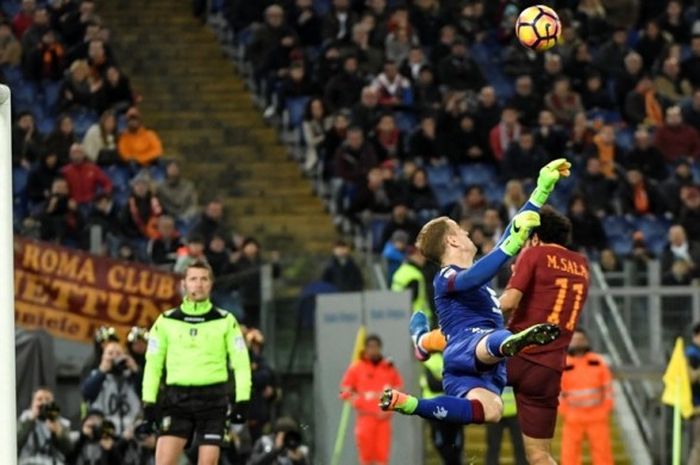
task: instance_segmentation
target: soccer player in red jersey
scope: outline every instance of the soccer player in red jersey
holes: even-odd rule
[[[508,326],[509,331],[516,332],[538,323],[548,323],[559,326],[561,333],[560,337],[549,345],[529,348],[514,357],[507,359],[508,384],[514,388],[519,421],[523,435],[529,465],[557,465],[551,454],[551,443],[555,428],[562,373],[564,369],[567,351],[587,296],[589,284],[589,267],[587,259],[582,255],[566,248],[571,231],[570,220],[550,207],[545,207],[540,211],[541,223],[532,233],[528,247],[521,252],[513,269],[513,274],[504,293],[500,299],[503,312],[512,312]]]

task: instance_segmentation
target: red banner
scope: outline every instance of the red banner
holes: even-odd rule
[[[84,342],[91,342],[96,328],[102,325],[114,326],[122,338],[132,326],[150,327],[161,312],[180,303],[178,288],[179,279],[176,274],[153,269],[139,264],[90,255],[86,253],[41,242],[15,238],[14,249],[15,320],[17,325],[29,329],[44,329],[58,337]]]

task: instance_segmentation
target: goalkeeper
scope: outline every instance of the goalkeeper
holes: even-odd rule
[[[528,201],[514,218],[494,250],[474,264],[476,249],[468,234],[449,218],[441,217],[428,222],[419,233],[417,245],[425,257],[440,264],[442,268],[434,279],[436,312],[442,333],[446,336],[447,344],[444,350],[444,368],[443,385],[446,395],[430,399],[419,399],[393,389],[385,389],[380,402],[381,409],[459,424],[497,422],[501,419],[503,407],[500,395],[506,383],[506,372],[504,357],[514,356],[528,346],[549,344],[559,336],[559,327],[548,324],[538,324],[514,334],[505,329],[499,301],[488,284],[507,261],[519,252],[529,237],[531,229],[539,225],[539,209],[544,205],[559,178],[570,175],[570,163],[563,159],[552,161],[540,170],[537,187]],[[410,328],[416,349],[422,351],[430,351],[430,341],[422,338],[424,325],[419,324],[420,332]],[[435,344],[444,345],[444,338]]]
[[[239,326],[233,315],[212,305],[209,298],[213,282],[212,270],[206,262],[197,261],[187,266],[182,284],[185,295],[181,305],[160,315],[149,332],[143,383],[144,420],[151,425],[157,421],[156,400],[160,405],[162,414],[159,425],[159,436],[156,446],[156,465],[177,465],[188,439],[199,445],[199,465],[218,465],[221,445],[226,426],[227,412],[231,411],[231,422],[245,423],[251,388],[251,370],[248,351]],[[229,363],[235,378],[235,405],[229,410]],[[157,399],[159,387],[165,371],[165,388],[161,399]]]

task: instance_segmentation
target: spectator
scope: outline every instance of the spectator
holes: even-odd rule
[[[534,84],[531,76],[526,74],[517,76],[515,83],[515,93],[508,102],[508,106],[515,108],[519,114],[521,123],[527,125],[532,124],[538,116],[542,107],[542,98],[534,90]]]
[[[156,195],[164,210],[167,214],[172,216],[177,220],[185,222],[191,222],[196,216],[199,211],[197,192],[191,180],[185,179],[181,176],[179,163],[175,161],[169,161],[165,167],[165,179],[157,185],[156,191]]]
[[[32,168],[28,175],[26,189],[26,194],[31,206],[39,204],[45,201],[49,197],[53,181],[60,176],[60,168],[58,164],[58,158],[55,153],[45,152],[40,158],[39,162]]]
[[[212,269],[215,277],[223,276],[233,272],[232,255],[231,251],[227,248],[227,244],[223,235],[216,233],[212,235],[210,240],[205,249],[205,253],[206,261]],[[227,306],[222,306],[225,308],[230,308]],[[217,287],[215,282],[214,289]]]
[[[421,117],[419,126],[411,136],[409,142],[409,158],[413,160],[422,160],[423,163],[429,163],[440,158],[436,135],[436,122],[434,117],[430,114],[426,114]],[[456,142],[454,145],[458,145]]]
[[[409,245],[409,234],[401,229],[395,231],[390,238],[384,245],[381,255],[384,262],[385,262],[387,275],[387,283],[391,283],[394,274],[404,261],[406,252]]]
[[[59,105],[59,109],[66,112],[75,109],[79,109],[83,110],[93,108],[95,99],[94,92],[95,91],[94,84],[90,75],[90,68],[87,61],[81,59],[73,62],[68,69],[67,75],[63,81],[60,92]]]
[[[507,180],[513,179],[526,180],[536,179],[539,167],[543,166],[547,161],[548,157],[541,147],[535,144],[535,139],[531,131],[526,130],[521,133],[519,140],[515,144],[511,144],[505,154],[501,164],[501,170],[503,177]]]
[[[599,74],[599,72],[592,64],[593,60],[587,42],[579,41],[574,44],[572,48],[572,52],[566,66],[565,73],[571,80],[571,88],[575,91],[581,93],[585,88],[585,82],[588,77],[594,74]]]
[[[667,4],[665,13],[659,18],[659,26],[662,30],[670,35],[675,43],[688,43],[689,39],[689,33],[690,27],[685,21],[683,9],[683,4],[677,0],[670,0]]]
[[[205,243],[202,237],[190,235],[186,242],[186,245],[178,249],[176,262],[173,268],[174,273],[184,274],[188,267],[193,263],[206,260],[205,255]]]
[[[377,161],[375,153],[371,146],[365,142],[362,130],[358,127],[350,127],[347,132],[347,136],[345,142],[340,146],[335,154],[334,166],[335,176],[349,183],[359,184],[368,173],[371,168],[377,165]]]
[[[505,224],[509,223],[518,212],[527,200],[522,182],[516,179],[511,179],[506,184],[502,204],[499,215],[503,223]],[[487,215],[485,211],[483,215]]]
[[[362,89],[360,101],[352,108],[352,119],[353,125],[359,126],[364,131],[369,133],[376,124],[381,113],[381,109],[378,105],[379,94],[372,86],[367,86]]]
[[[347,138],[347,134],[350,124],[350,112],[346,110],[337,113],[332,117],[333,121],[330,129],[326,133],[323,145],[323,152],[324,157],[322,161],[322,167],[321,171],[323,180],[328,182],[335,173],[335,167],[334,163],[336,154],[338,150]]]
[[[407,27],[399,27],[388,34],[385,40],[385,56],[387,60],[393,61],[396,63],[403,63],[409,56],[410,51],[415,48],[419,50],[417,37],[411,33]]]
[[[178,232],[175,227],[174,219],[168,215],[162,215],[158,218],[157,225],[157,237],[150,239],[147,246],[147,255],[150,262],[159,267],[170,270],[173,268],[177,260],[177,252],[184,244]]]
[[[607,247],[607,239],[600,219],[590,211],[584,197],[576,195],[572,197],[569,203],[567,215],[572,224],[572,229],[571,248],[585,253],[598,252]]]
[[[110,165],[115,163],[119,160],[116,148],[117,127],[117,123],[114,111],[108,110],[103,112],[98,123],[92,124],[87,131],[82,142],[83,149],[88,159],[93,162],[103,165]]]
[[[331,118],[327,115],[325,106],[321,98],[312,98],[307,105],[304,118],[302,125],[302,136],[305,147],[304,166],[304,170],[309,174],[315,173],[317,167],[321,158],[319,152],[323,150],[323,145],[326,133],[330,128],[332,123]]]
[[[677,276],[682,275],[673,270],[675,264],[680,261],[685,264],[685,271],[688,276],[688,282],[692,279],[700,276],[700,246],[695,242],[689,241],[682,225],[672,225],[668,232],[668,242],[661,255],[661,268],[662,274]]]
[[[222,201],[219,199],[213,199],[208,202],[199,219],[192,228],[190,232],[190,236],[196,236],[201,237],[205,244],[208,244],[214,234],[218,233],[222,234],[224,231],[224,207]]]
[[[615,130],[614,126],[608,124],[603,126],[598,133],[593,138],[593,143],[590,147],[590,151],[595,153],[600,162],[600,169],[602,174],[606,177],[612,179],[616,177],[615,170],[615,165],[625,158],[625,152],[617,145],[616,140]]]
[[[477,64],[469,55],[467,46],[463,38],[457,38],[451,43],[450,50],[450,54],[438,62],[438,73],[440,84],[451,90],[468,91],[475,91],[484,85],[485,80]]]
[[[512,107],[504,107],[501,115],[501,119],[499,124],[490,129],[489,138],[491,151],[498,162],[502,161],[505,154],[512,142],[520,139],[522,127],[518,121],[518,114],[516,109]]]
[[[287,76],[283,78],[279,84],[278,99],[278,105],[277,112],[281,114],[288,99],[311,96],[314,92],[314,87],[311,82],[309,77],[306,72],[303,62],[299,61],[295,61],[290,64]]]
[[[618,27],[612,32],[612,36],[605,42],[602,45],[598,51],[594,60],[595,66],[603,72],[605,77],[615,79],[621,77],[625,71],[624,65],[625,61],[625,56],[629,53],[629,48],[627,44],[627,30],[623,27]]]
[[[363,219],[374,214],[386,214],[390,212],[396,200],[393,196],[389,185],[386,184],[381,169],[377,168],[373,168],[368,173],[366,183],[359,186],[347,212],[357,223],[361,223]]]
[[[481,226],[483,232],[486,237],[487,241],[490,239],[495,243],[501,236],[503,232],[503,223],[498,209],[490,207],[484,213]],[[483,253],[489,253],[484,251],[482,246]]]
[[[69,162],[69,153],[72,146],[76,141],[73,122],[71,117],[64,114],[57,117],[54,129],[47,137],[44,143],[44,147],[47,151],[58,155],[60,165],[62,166]]]
[[[436,215],[438,208],[438,204],[432,188],[429,184],[427,174],[424,169],[417,169],[413,174],[411,178],[407,196],[409,200],[409,207],[414,211],[422,218],[428,218]]]
[[[450,54],[452,45],[456,39],[456,30],[454,26],[450,24],[441,26],[438,43],[432,49],[430,57],[433,64],[439,64],[444,58]]]
[[[413,101],[413,96],[410,81],[405,77],[399,73],[397,63],[391,60],[385,60],[383,70],[372,82],[372,86],[378,94],[378,105],[392,109],[398,109],[403,107],[412,105]]]
[[[670,211],[677,216],[681,207],[681,193],[683,189],[693,186],[694,182],[691,170],[691,165],[688,159],[680,158],[675,164],[672,174],[662,183],[661,188],[665,203]]]
[[[343,71],[335,75],[326,83],[321,83],[325,85],[324,93],[325,101],[329,108],[335,111],[345,108],[350,108],[359,98],[365,83],[359,74],[357,57],[349,56],[343,59]]]
[[[248,326],[258,327],[260,323],[261,297],[261,280],[260,276],[261,268],[265,263],[262,258],[260,244],[256,239],[248,237],[243,242],[240,249],[241,253],[238,259],[235,263],[234,272],[239,274],[239,292],[245,312],[245,321]],[[271,258],[269,263],[272,267],[272,274],[273,278],[279,277],[281,273],[279,265],[279,254],[275,251],[271,251]]]
[[[544,60],[544,72],[539,71],[536,75],[537,81],[537,86],[541,95],[546,95],[553,87],[555,82],[560,79],[564,78],[562,58],[558,53],[546,53]]]
[[[74,446],[69,458],[69,463],[77,465],[88,465],[94,463],[98,463],[102,465],[120,465],[124,462],[119,450],[118,445],[119,437],[116,433],[115,425],[112,421],[105,419],[102,411],[98,409],[90,409],[82,422],[79,436]]]
[[[630,125],[635,126],[641,124],[657,127],[663,124],[663,110],[662,103],[658,96],[653,83],[649,77],[645,75],[638,80],[633,90],[629,91],[626,96],[624,102],[623,114],[624,118]]]
[[[566,147],[574,156],[579,157],[585,153],[590,151],[590,148],[593,144],[593,139],[597,132],[593,129],[594,124],[588,120],[584,112],[581,112],[576,115]]]
[[[382,232],[380,243],[384,244],[388,241],[395,231],[402,230],[407,233],[409,237],[408,241],[411,245],[414,243],[420,228],[419,224],[414,220],[406,204],[400,202],[393,207],[389,221],[385,226]]]
[[[475,112],[479,117],[480,126],[481,125],[486,128],[492,128],[498,124],[502,113],[502,108],[498,102],[496,92],[493,86],[488,85],[481,88],[478,98],[478,103]]]
[[[312,0],[297,0],[288,14],[288,22],[291,27],[299,38],[300,45],[304,47],[316,47],[320,46],[322,41],[321,32],[321,19],[316,13],[312,6]]]
[[[139,367],[131,356],[125,353],[123,347],[117,342],[110,342],[105,347],[99,367],[91,372],[87,379],[82,382],[81,391],[84,398],[91,406],[91,408],[100,410],[105,414],[105,418],[113,422],[115,429],[115,434],[119,436],[128,431],[132,432],[137,418],[141,411],[141,406],[135,383],[139,371]],[[115,399],[120,399],[116,404]]]
[[[0,66],[8,65],[14,67],[19,64],[22,54],[22,49],[20,43],[13,34],[10,24],[6,22],[0,22]]]
[[[252,453],[247,465],[310,465],[309,448],[303,444],[303,440],[300,429],[297,424],[293,419],[286,417],[282,417],[277,420],[271,434],[264,435],[258,439],[253,446]]]
[[[601,170],[601,163],[599,159],[595,157],[589,157],[586,161],[586,167],[584,172],[581,176],[576,190],[587,200],[589,207],[593,213],[600,217],[612,212],[611,202],[610,201],[614,196],[616,184],[613,180],[606,177]]]
[[[131,179],[131,193],[126,204],[123,208],[120,214],[120,218],[124,235],[128,238],[142,240],[153,239],[158,237],[158,232],[157,228],[158,218],[163,212],[162,207],[157,197],[152,194],[150,184],[150,179],[142,173]]]
[[[402,378],[392,363],[381,354],[382,340],[376,335],[368,335],[365,341],[361,360],[352,363],[345,373],[341,382],[341,399],[352,403],[357,412],[355,433],[360,463],[377,463],[386,464],[389,460],[389,448],[391,444],[391,417],[380,410],[375,395],[387,387],[400,389],[403,383]]]
[[[101,112],[111,109],[121,112],[132,106],[135,102],[129,78],[115,66],[108,66],[106,70],[105,77],[101,91],[101,99],[97,106],[97,110]]]
[[[646,23],[644,30],[636,46],[636,51],[641,55],[644,66],[647,71],[652,70],[656,64],[658,58],[667,50],[669,43],[659,28],[658,21],[652,20]]]
[[[692,89],[690,82],[681,75],[681,69],[678,60],[674,57],[669,57],[664,60],[663,65],[662,72],[658,75],[654,81],[654,85],[660,97],[674,105],[679,104],[684,99],[691,95]]]
[[[458,222],[466,219],[472,222],[480,220],[488,207],[487,201],[484,195],[484,190],[482,186],[478,185],[467,186],[462,198],[455,206],[452,210],[449,217]]]
[[[637,168],[631,168],[626,173],[626,182],[621,183],[620,189],[618,194],[621,205],[622,212],[625,214],[630,214],[638,216],[663,213],[664,209],[663,201],[655,184],[651,181],[645,179],[642,173]]]
[[[355,292],[362,291],[364,287],[364,280],[360,269],[350,254],[350,246],[343,240],[338,240],[333,247],[333,256],[323,271],[321,280],[330,284],[337,288],[341,292]]]
[[[121,227],[117,210],[111,198],[108,194],[100,193],[95,196],[92,207],[85,221],[83,233],[82,246],[85,250],[89,250],[94,253],[102,253],[106,255],[111,255],[116,252],[116,247],[121,237]],[[99,244],[92,244],[93,228],[97,228],[100,240]],[[100,249],[93,246],[99,245]]]
[[[445,146],[439,153],[446,150],[450,160],[453,165],[460,165],[474,163],[484,163],[493,164],[494,160],[485,137],[477,127],[474,116],[468,113],[463,113],[459,119],[459,127],[446,134],[443,133],[439,138],[442,142],[441,145]],[[437,155],[433,162],[439,162],[441,155]]]
[[[270,412],[272,404],[277,397],[277,387],[276,374],[270,366],[263,354],[264,342],[265,342],[263,334],[258,329],[248,329],[245,333],[245,339],[248,347],[251,364],[252,384],[250,405],[248,423],[252,442],[255,443],[262,435],[270,420]]]
[[[414,84],[419,81],[421,71],[424,67],[430,65],[424,54],[420,45],[413,45],[410,49],[407,57],[401,61],[400,72],[403,76],[407,77]]]
[[[700,237],[700,189],[695,186],[694,186],[681,189],[681,198],[682,204],[678,218],[678,223],[683,226],[688,236],[688,237],[695,238]]]
[[[604,273],[614,272],[618,272],[622,271],[622,266],[619,260],[612,249],[606,248],[600,252],[599,262]]]
[[[69,188],[68,184],[64,178],[59,177],[53,180],[50,194],[46,201],[38,208],[38,215],[40,223],[40,239],[46,241],[51,241],[66,245],[71,244],[76,246],[79,242],[79,234],[82,229],[82,218],[77,204],[69,195]]]
[[[396,126],[396,122],[393,115],[389,113],[385,113],[380,117],[374,132],[373,143],[375,151],[379,162],[390,160],[404,160],[406,153],[403,144],[403,136]]]
[[[619,107],[624,107],[626,103],[626,99],[629,93],[634,90],[641,78],[645,76],[643,67],[642,56],[632,50],[625,55],[624,62],[624,70],[617,78],[614,83],[615,85],[615,94],[616,102]]]
[[[700,158],[700,137],[695,129],[685,124],[682,118],[681,109],[677,106],[671,106],[666,111],[666,117],[665,124],[656,130],[654,143],[663,154],[667,162],[674,162],[680,157],[691,157],[695,159]]]
[[[27,169],[38,159],[43,149],[42,144],[42,137],[37,128],[34,117],[32,113],[24,111],[18,114],[12,133],[12,160],[13,166],[21,166]]]
[[[36,48],[32,50],[27,49],[23,50],[26,57],[24,61],[24,73],[27,78],[34,81],[48,80],[57,81],[62,77],[64,66],[64,48],[58,40],[53,30],[48,30],[41,35],[41,40]]]
[[[554,115],[551,111],[543,110],[539,112],[537,128],[534,130],[535,144],[542,148],[548,160],[553,160],[562,156],[564,153],[567,141],[567,134],[561,127],[556,124]]]
[[[61,172],[68,183],[70,190],[71,199],[75,201],[78,205],[84,206],[90,203],[98,192],[111,193],[112,189],[112,183],[102,170],[91,161],[86,160],[85,152],[80,144],[75,143],[70,146],[70,163],[63,168]]]
[[[647,178],[660,182],[664,180],[667,176],[668,171],[662,154],[656,146],[652,145],[649,132],[645,127],[640,127],[635,131],[634,138],[634,148],[626,155],[622,161],[626,169],[637,168]]]
[[[420,111],[433,111],[440,108],[440,103],[442,98],[438,87],[436,84],[433,69],[428,65],[421,67],[417,81],[415,81],[413,86],[414,104],[415,108]]]
[[[682,75],[686,77],[690,82],[692,86],[696,89],[700,86],[700,35],[694,34],[690,42],[690,56],[683,61],[681,67],[682,71]]]
[[[546,94],[544,99],[545,107],[553,113],[558,123],[568,128],[573,122],[575,115],[579,112],[583,110],[580,97],[578,93],[570,89],[570,80],[566,77],[559,77],[554,83],[551,91]]]
[[[121,133],[118,143],[119,154],[125,162],[135,162],[142,166],[147,166],[158,162],[163,153],[161,141],[156,132],[143,126],[141,115],[138,109],[132,107],[126,112],[127,124],[127,130]]]
[[[585,85],[581,95],[582,104],[585,110],[613,110],[614,106],[614,103],[610,97],[608,90],[603,86],[604,82],[600,74],[596,72],[591,72],[585,79]]]
[[[579,25],[581,32],[581,36],[585,39],[593,43],[598,44],[602,42],[602,37],[608,32],[609,26],[606,20],[606,13],[601,0],[584,0],[579,3],[576,11],[575,18],[579,21]]]
[[[23,0],[20,9],[12,20],[12,30],[17,38],[21,39],[24,34],[31,26],[34,20],[34,11],[36,8],[36,4],[35,0]]]
[[[691,126],[697,131],[700,131],[700,89],[693,91],[692,99],[689,104],[683,105],[682,110],[682,116],[684,121]]]
[[[71,443],[69,435],[70,423],[60,415],[60,408],[55,404],[53,391],[45,387],[39,387],[33,393],[30,407],[21,413],[18,421],[17,434],[18,465],[28,465],[40,463],[50,463],[56,465],[64,465],[68,463],[66,458],[71,449]]]
[[[348,42],[350,39],[353,25],[358,21],[357,14],[350,9],[350,0],[333,0],[331,10],[326,14],[322,20],[321,33],[324,41],[329,41]]]

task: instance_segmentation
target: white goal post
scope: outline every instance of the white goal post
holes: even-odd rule
[[[15,353],[14,296],[13,241],[13,215],[11,132],[12,125],[11,116],[10,88],[0,84],[0,243],[0,254],[6,258],[0,263],[0,283],[0,342],[0,452],[0,464],[17,464],[17,435]]]

